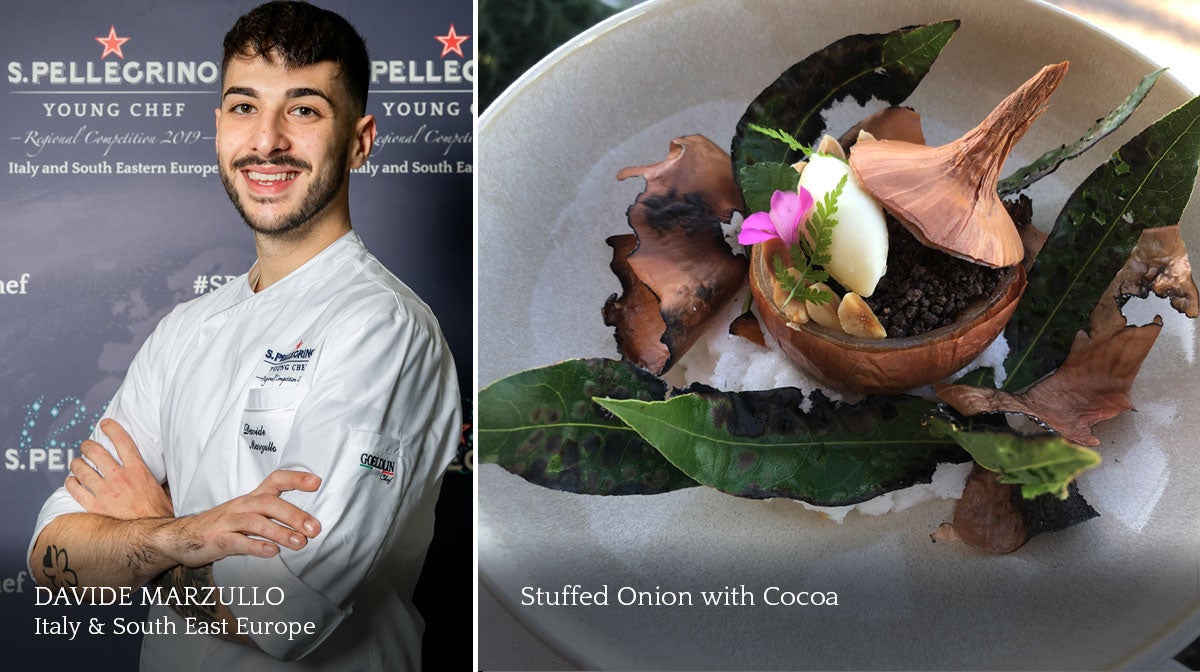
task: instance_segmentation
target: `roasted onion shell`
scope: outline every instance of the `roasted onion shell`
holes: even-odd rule
[[[811,322],[791,327],[772,299],[773,271],[769,260],[776,254],[787,255],[786,249],[781,242],[773,240],[751,247],[750,284],[762,324],[792,360],[820,381],[835,388],[860,393],[890,393],[903,391],[942,380],[958,371],[975,358],[1000,334],[1011,317],[1026,286],[1025,270],[1020,264],[1007,268],[993,293],[968,306],[954,323],[917,336],[876,340],[849,336]]]

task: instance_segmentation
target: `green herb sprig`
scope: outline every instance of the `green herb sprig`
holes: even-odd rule
[[[837,202],[843,191],[848,177],[844,174],[835,188],[825,194],[821,201],[817,202],[805,226],[809,235],[798,234],[798,244],[790,247],[790,257],[797,274],[789,273],[779,255],[775,256],[773,262],[776,280],[788,295],[784,306],[794,298],[823,306],[833,298],[831,292],[810,287],[812,283],[828,281],[829,275],[823,268],[831,262],[830,250],[833,232],[837,224],[836,213],[838,209]]]
[[[801,151],[807,158],[813,154],[813,150],[799,142],[790,134],[780,129],[770,129],[754,123],[749,123],[746,127],[750,130],[761,134],[776,140],[785,144],[793,151]]]

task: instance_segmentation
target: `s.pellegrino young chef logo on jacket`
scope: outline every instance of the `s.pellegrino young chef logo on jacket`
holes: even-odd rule
[[[395,474],[395,461],[368,453],[363,452],[360,456],[360,466],[373,472],[378,472],[378,479],[386,483],[390,483],[394,480]]]
[[[300,340],[288,353],[268,348],[263,357],[263,362],[266,366],[265,374],[256,376],[262,386],[274,385],[281,386],[298,383],[302,377],[315,352],[316,348],[304,348],[304,341]]]

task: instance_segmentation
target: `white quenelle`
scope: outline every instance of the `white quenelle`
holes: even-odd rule
[[[864,297],[872,296],[878,282],[885,275],[888,250],[888,234],[882,206],[858,182],[847,162],[834,156],[815,153],[809,157],[801,173],[799,185],[809,191],[815,202],[820,202],[828,192],[833,191],[845,175],[846,183],[837,201],[837,211],[834,215],[838,223],[833,232],[830,253],[831,262],[824,269],[845,288]]]

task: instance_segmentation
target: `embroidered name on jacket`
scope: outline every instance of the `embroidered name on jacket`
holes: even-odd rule
[[[386,483],[390,483],[394,480],[395,472],[395,464],[393,460],[381,457],[368,453],[362,453],[360,456],[360,466],[373,472],[378,471],[380,480]]]
[[[302,340],[289,352],[281,352],[268,348],[265,352],[259,368],[262,375],[255,375],[262,387],[293,385],[300,381],[317,348],[303,348]]]

